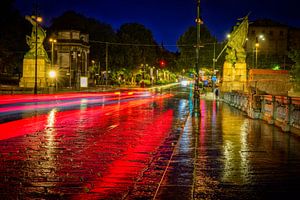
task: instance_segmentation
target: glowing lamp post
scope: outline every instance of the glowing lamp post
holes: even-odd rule
[[[56,90],[57,88],[57,74],[55,70],[50,70],[49,75],[49,76],[51,79],[52,84],[51,85],[55,84],[54,85]]]
[[[54,56],[54,43],[58,42],[57,41],[56,39],[50,38],[49,41],[51,44],[51,70],[53,70],[53,66]]]
[[[54,71],[53,62],[54,64],[54,43],[58,42],[57,41],[56,39],[50,38],[49,41],[51,44],[51,69],[49,73],[50,78],[52,79],[52,84],[50,85],[53,85],[53,81],[55,78],[55,84],[54,82],[55,87],[55,91],[57,89],[56,76],[56,71]]]
[[[258,35],[260,36],[256,37],[255,50],[255,68],[257,68],[258,55],[258,51],[260,44],[259,45],[259,40],[265,40],[264,36],[262,35]]]
[[[255,68],[257,68],[258,52],[259,45],[258,41],[256,41],[255,46]]]

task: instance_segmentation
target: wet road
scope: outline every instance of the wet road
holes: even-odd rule
[[[118,93],[92,94],[79,96],[74,94],[51,96],[44,96],[40,99],[18,97],[14,98],[3,96],[0,101],[0,199],[6,199],[288,199],[289,195],[300,195],[300,139],[269,125],[262,121],[249,119],[241,112],[221,102],[210,99],[200,99],[200,113],[193,113],[192,94],[189,88],[173,88],[157,94],[140,91],[122,91]]]

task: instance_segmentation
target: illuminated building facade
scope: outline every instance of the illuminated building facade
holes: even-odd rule
[[[88,72],[89,46],[89,35],[76,30],[67,30],[65,31],[59,31],[51,37],[56,38],[57,42],[55,48],[56,52],[54,58],[54,65],[58,72],[58,83],[59,87],[65,87],[80,88],[80,77],[88,77]]]
[[[295,28],[275,22],[271,20],[258,20],[251,23],[249,23],[248,40],[246,44],[247,58],[247,62],[248,68],[273,68],[274,66],[278,66],[282,69],[289,69],[292,63],[288,56],[288,52],[292,49],[300,49],[300,28]],[[255,61],[257,57],[257,67]],[[258,45],[257,49],[255,45]]]

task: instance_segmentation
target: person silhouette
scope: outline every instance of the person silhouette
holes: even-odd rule
[[[216,100],[217,99],[218,101],[219,97],[219,91],[218,87],[216,87],[214,92]]]

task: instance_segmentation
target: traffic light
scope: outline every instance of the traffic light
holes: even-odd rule
[[[166,65],[166,61],[164,60],[160,60],[159,62],[160,68],[164,68]]]

